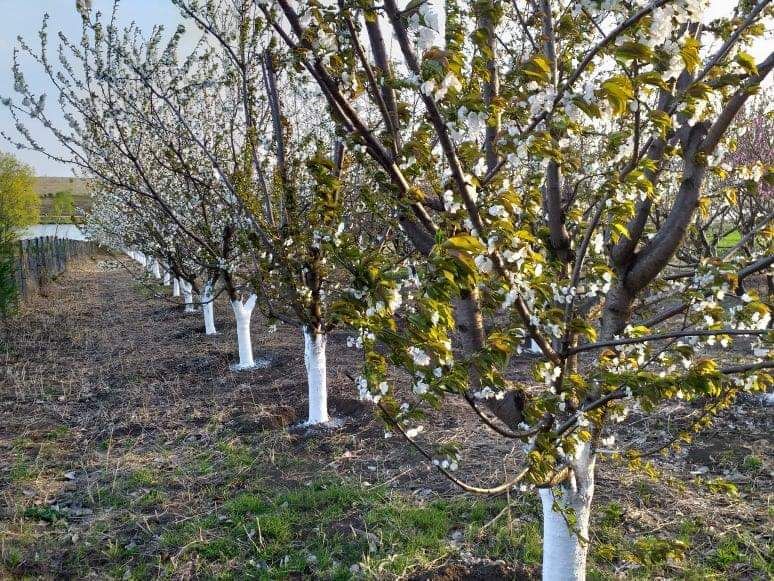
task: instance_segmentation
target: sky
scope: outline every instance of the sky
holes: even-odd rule
[[[75,9],[75,0],[0,0],[0,97],[15,97],[11,68],[16,37],[21,36],[34,46],[39,43],[37,35],[45,12],[50,15],[50,34],[53,44],[55,34],[62,30],[68,38],[79,38],[81,29],[81,20]],[[171,32],[180,20],[179,13],[169,0],[122,0],[119,15],[123,25],[134,21],[142,30],[150,30],[154,24],[163,24]],[[0,144],[0,151],[11,152],[35,169],[37,175],[56,176],[70,176],[73,172],[68,166],[49,160],[39,153],[27,151],[16,151],[11,144],[3,140]],[[30,87],[37,93],[46,92],[52,94],[38,66],[25,66],[24,70]],[[727,0],[711,0],[711,5],[705,19],[710,19],[726,14],[734,3]],[[45,147],[55,152],[59,148],[54,138],[41,128],[30,127],[36,139]],[[754,47],[753,54],[759,61],[772,50],[774,43],[770,34]],[[8,110],[0,107],[0,130],[10,134],[16,133]],[[109,12],[112,6],[112,0],[93,0],[93,9]],[[190,27],[189,40],[192,44],[199,33],[194,27]],[[433,0],[439,5],[442,0]]]

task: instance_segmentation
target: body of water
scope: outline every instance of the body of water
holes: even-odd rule
[[[21,239],[27,239],[39,237],[55,237],[64,239],[81,240],[87,240],[86,235],[81,231],[77,225],[71,224],[38,224],[29,227],[23,230],[20,236]]]

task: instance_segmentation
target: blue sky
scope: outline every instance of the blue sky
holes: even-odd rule
[[[75,9],[75,0],[0,0],[0,96],[14,96],[11,69],[13,49],[19,34],[34,46],[38,41],[37,35],[44,13],[50,14],[50,30],[52,39],[60,29],[70,38],[78,38],[81,30],[81,20]],[[149,30],[154,24],[163,24],[172,31],[180,20],[179,13],[169,0],[121,0],[120,18],[123,23],[135,22],[144,30]],[[59,176],[68,176],[72,174],[70,168],[47,159],[39,153],[24,151],[12,151],[15,155],[34,167],[38,175]],[[36,65],[24,67],[28,82],[36,93],[49,91],[45,80]],[[707,14],[707,20],[727,13],[735,3],[728,0],[712,0],[710,9]],[[41,128],[30,127],[40,143],[54,151],[59,149],[56,141]],[[767,38],[760,41],[752,52],[759,61],[772,49],[772,38],[770,33]],[[0,107],[0,130],[13,134],[15,130],[9,114],[5,108]],[[93,9],[110,12],[113,0],[93,0]],[[3,140],[0,144],[0,151],[11,151],[12,146]],[[191,41],[198,36],[198,30],[190,26]]]
[[[50,37],[52,45],[58,40],[54,37],[60,30],[70,38],[79,38],[81,30],[81,19],[75,9],[75,0],[0,0],[0,95],[15,97],[11,68],[16,37],[21,36],[34,47],[39,46],[38,32],[45,12],[50,15]],[[144,30],[150,30],[154,24],[164,24],[171,32],[180,20],[178,11],[169,0],[122,0],[120,7],[120,20],[126,24],[134,21]],[[3,139],[0,143],[0,151],[10,152],[34,167],[38,175],[59,176],[72,176],[71,168],[49,160],[39,153],[26,151],[18,151]],[[28,83],[36,93],[47,92],[52,96],[38,65],[23,67]],[[58,150],[56,142],[42,128],[38,130],[29,126],[41,143],[53,150]],[[15,130],[7,109],[0,107],[0,130],[13,134]],[[112,8],[112,0],[93,0],[94,9],[109,13]],[[198,35],[198,31],[191,27],[191,37]],[[53,105],[56,101],[48,100]]]

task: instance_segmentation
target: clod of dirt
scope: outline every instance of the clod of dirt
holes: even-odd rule
[[[237,433],[246,434],[262,431],[280,429],[288,427],[298,422],[300,418],[297,412],[293,407],[285,405],[278,405],[260,412],[254,413],[244,413],[233,416],[229,423]]]

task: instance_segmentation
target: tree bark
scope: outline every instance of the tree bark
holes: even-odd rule
[[[239,299],[235,299],[231,301],[232,308],[234,312],[236,322],[239,357],[239,363],[234,367],[237,369],[248,369],[255,366],[252,347],[250,327],[251,323],[251,317],[256,301],[256,295],[251,295],[244,303]]]
[[[217,334],[214,318],[214,306],[213,287],[212,283],[208,281],[204,286],[202,290],[202,305],[205,327],[205,335],[213,335]]]
[[[544,488],[539,491],[543,509],[543,556],[542,575],[544,581],[584,581],[586,577],[586,565],[589,543],[589,521],[594,489],[594,477],[595,457],[592,453],[590,444],[583,444],[572,464],[572,474],[565,483],[552,489]],[[567,520],[574,517],[574,526],[570,527]],[[555,512],[554,503],[562,510]]]
[[[191,283],[185,280],[181,279],[180,283],[181,285],[184,301],[185,309],[184,309],[186,313],[191,313],[196,312],[196,307],[193,301],[193,292]]]
[[[303,332],[305,344],[305,361],[308,385],[308,417],[306,425],[324,424],[330,421],[327,403],[326,348],[327,336],[323,333],[319,333],[305,326]]]

